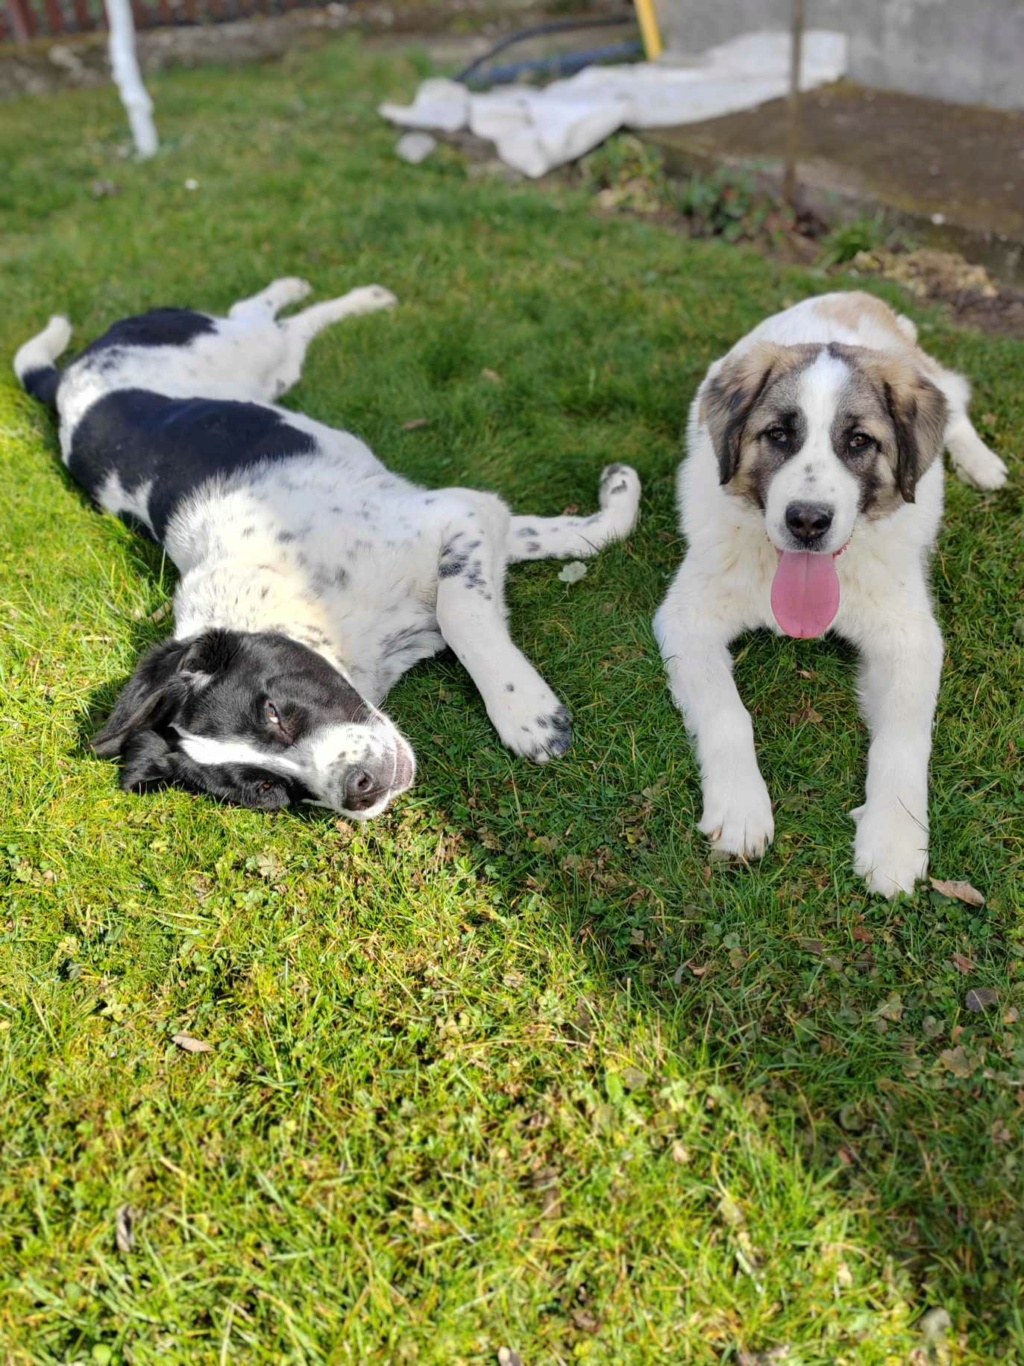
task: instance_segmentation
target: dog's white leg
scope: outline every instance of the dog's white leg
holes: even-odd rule
[[[983,490],[993,490],[1002,487],[1007,478],[1008,468],[1001,458],[984,444],[966,413],[953,419],[948,425],[945,438],[954,470],[963,481]]]
[[[891,897],[901,891],[912,892],[915,882],[926,875],[928,860],[928,772],[932,728],[943,655],[942,637],[929,606],[923,581],[900,617],[873,622],[870,632],[859,642],[862,662],[859,686],[862,709],[870,734],[865,804],[852,813],[857,824],[854,846],[856,872],[866,879],[870,890]]]
[[[504,547],[508,514],[499,504],[501,518],[494,514],[497,500],[481,499],[479,508],[468,511],[448,528],[439,560],[436,612],[440,631],[477,686],[489,716],[504,744],[513,751],[541,763],[565,753],[571,744],[571,714],[511,639],[506,622],[503,595],[505,562]]]
[[[376,284],[353,290],[341,297],[315,305],[278,323],[277,328],[285,343],[282,359],[268,378],[271,396],[277,398],[298,382],[308,345],[316,335],[330,325],[348,318],[392,307],[398,302],[395,295]]]
[[[370,313],[392,307],[398,302],[396,296],[377,284],[351,290],[343,296],[314,305],[284,320],[279,324],[288,339],[296,345],[301,344],[303,348],[321,331],[332,324],[354,316]]]
[[[298,277],[285,277],[274,281],[260,293],[235,303],[230,310],[228,316],[233,319],[251,319],[255,321],[266,321],[275,317],[280,310],[307,297],[313,288],[308,282]]]
[[[741,701],[733,677],[728,644],[742,627],[707,577],[699,575],[684,562],[654,620],[654,631],[665,662],[671,693],[693,736],[702,777],[703,812],[699,827],[719,851],[746,858],[761,857],[775,835],[770,798],[757,763],[751,718]]]
[[[954,470],[963,481],[984,490],[998,489],[1005,483],[1008,471],[1004,462],[984,444],[970,420],[968,413],[970,389],[966,380],[955,372],[942,370],[934,377],[948,404],[949,414],[944,441]]]
[[[523,516],[513,517],[506,543],[506,554],[510,561],[593,556],[604,544],[625,538],[632,530],[637,518],[640,495],[640,482],[635,470],[623,464],[613,464],[603,469],[599,487],[599,503],[601,511],[588,517],[573,516],[538,518]]]

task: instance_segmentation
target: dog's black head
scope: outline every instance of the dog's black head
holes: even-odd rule
[[[360,820],[382,812],[394,797],[412,784],[415,768],[412,749],[387,718],[359,695],[342,673],[317,652],[280,634],[211,630],[189,640],[172,640],[151,648],[120,695],[109,719],[92,743],[100,758],[123,758],[122,787],[138,793],[173,785],[255,809],[274,809],[298,801],[315,801]]]

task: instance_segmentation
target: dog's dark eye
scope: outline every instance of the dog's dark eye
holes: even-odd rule
[[[267,721],[274,725],[281,725],[281,718],[279,713],[273,702],[267,701],[265,704],[265,716]]]
[[[863,432],[855,432],[850,437],[848,443],[849,449],[855,453],[864,453],[872,444],[872,438]]]
[[[779,425],[775,425],[767,429],[764,434],[774,445],[784,448],[789,445],[789,435],[785,428]]]
[[[266,781],[260,784],[260,790],[263,792],[268,792],[273,789],[273,785],[270,781]]]

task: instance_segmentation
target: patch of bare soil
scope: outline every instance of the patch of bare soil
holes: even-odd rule
[[[921,249],[906,252],[866,251],[858,253],[851,263],[854,270],[867,274],[877,274],[900,283],[906,290],[920,300],[947,304],[959,322],[986,331],[1024,338],[1024,291],[999,285],[983,266],[969,263],[958,253],[933,249]]]
[[[939,216],[976,231],[1024,237],[1024,112],[960,105],[841,83],[804,95],[802,105],[801,160],[826,163],[854,190],[869,190],[885,202],[913,212]],[[686,127],[687,142],[731,156],[780,158],[785,152],[786,104],[781,99],[749,111]]]

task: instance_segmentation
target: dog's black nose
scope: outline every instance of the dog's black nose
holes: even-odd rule
[[[371,773],[365,769],[353,768],[346,774],[344,782],[344,804],[347,809],[357,810],[369,807],[382,795],[382,791]]]
[[[833,518],[833,510],[826,505],[819,503],[800,503],[791,503],[786,509],[785,518],[787,527],[797,541],[808,545],[821,538],[830,528]]]

